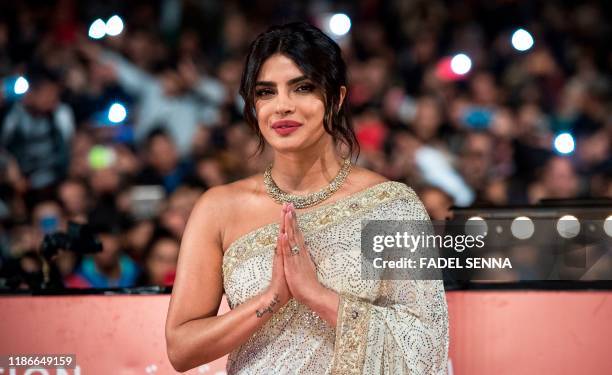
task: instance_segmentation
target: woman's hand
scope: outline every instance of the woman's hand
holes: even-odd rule
[[[317,278],[315,265],[310,256],[308,248],[304,240],[303,235],[297,224],[295,210],[292,204],[289,204],[286,210],[284,223],[285,233],[282,237],[282,251],[284,260],[285,274],[288,286],[292,296],[297,300],[317,311],[324,296],[329,297],[329,293],[335,293],[324,287]]]
[[[271,281],[269,286],[266,290],[265,294],[270,301],[269,307],[273,311],[277,311],[279,308],[287,303],[291,296],[287,283],[285,273],[284,259],[282,249],[282,239],[285,232],[285,205],[283,205],[283,209],[281,213],[278,237],[273,260],[272,275]]]

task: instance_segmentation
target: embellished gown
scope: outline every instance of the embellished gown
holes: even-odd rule
[[[412,189],[400,182],[386,181],[331,203],[318,206],[311,210],[297,213],[297,221],[316,267],[318,279],[326,287],[339,293],[340,301],[336,328],[332,327],[309,308],[292,299],[284,306],[244,344],[230,353],[227,365],[227,374],[446,374],[449,341],[447,307],[442,280],[363,280],[361,276],[361,220],[430,220],[422,204]],[[279,223],[272,223],[249,232],[232,243],[225,253],[223,260],[224,289],[231,309],[265,290],[271,278],[272,263]]]

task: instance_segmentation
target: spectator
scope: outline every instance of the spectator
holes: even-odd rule
[[[429,186],[418,189],[418,194],[424,205],[432,221],[433,220],[440,220],[442,221],[452,217],[450,208],[453,206],[453,200],[451,196],[439,188]]]
[[[86,222],[88,211],[89,213],[89,204],[91,201],[87,187],[84,183],[78,180],[66,180],[58,187],[58,195],[68,219],[73,221],[82,223]]]
[[[215,78],[201,75],[191,60],[180,61],[177,65],[166,64],[159,69],[159,74],[154,76],[143,70],[120,55],[109,51],[101,52],[91,45],[81,47],[85,53],[97,63],[108,64],[115,70],[117,81],[127,93],[136,98],[136,114],[135,137],[138,142],[144,141],[149,134],[161,124],[171,137],[181,156],[187,156],[191,151],[191,142],[199,124],[212,124],[220,120],[218,107],[225,99],[225,89]]]
[[[184,230],[188,218],[195,203],[202,192],[196,188],[191,188],[186,186],[182,186],[173,193],[169,198],[166,206],[159,215],[159,223],[161,228],[166,230],[172,234],[176,238],[180,239]]]
[[[70,159],[69,146],[75,127],[72,110],[60,102],[61,87],[58,74],[44,67],[34,67],[28,72],[30,87],[21,102],[16,102],[8,112],[2,124],[1,135],[2,144],[16,159],[22,173],[26,176],[29,188],[35,190],[46,188],[61,181],[66,175],[66,167]]]
[[[170,194],[183,182],[192,174],[192,166],[190,162],[179,160],[180,156],[170,138],[163,130],[159,129],[149,134],[147,138],[145,149],[145,157],[146,163],[144,168],[136,178],[136,183],[143,185],[163,185],[167,193]]]
[[[106,225],[99,225],[97,229],[103,248],[101,252],[91,255],[85,256],[76,272],[65,279],[65,283],[67,287],[88,287],[99,288],[122,287],[130,287],[135,286],[138,277],[140,273],[140,268],[129,256],[125,254],[121,246],[119,231],[116,226]]]
[[[311,18],[311,6],[297,7],[261,2],[253,6],[240,2],[229,7],[199,2],[119,2],[111,7],[121,15],[126,27],[120,35],[89,43],[76,14],[94,18],[90,1],[68,1],[56,6],[31,2],[4,2],[0,7],[0,286],[10,268],[17,287],[38,284],[23,282],[21,263],[33,270],[42,228],[61,228],[65,219],[83,221],[92,218],[115,227],[102,237],[117,254],[82,259],[61,251],[54,264],[71,286],[93,285],[75,271],[87,264],[113,286],[124,255],[144,268],[143,255],[156,227],[180,240],[190,211],[202,190],[264,171],[271,159],[269,147],[257,158],[258,139],[243,122],[243,100],[237,95],[247,46],[254,34],[286,18]],[[474,204],[524,205],[548,198],[612,197],[612,124],[611,107],[612,79],[608,70],[610,30],[600,19],[606,8],[602,2],[539,2],[523,8],[520,2],[493,3],[415,2],[359,2],[355,9],[367,8],[367,12],[355,12],[349,38],[340,39],[350,76],[348,100],[362,149],[357,164],[367,166],[389,178],[422,188],[418,191],[432,218],[445,218],[450,204],[462,207]],[[516,24],[519,12],[531,20],[526,27],[536,41],[533,49],[519,53],[512,48],[506,25]],[[445,58],[459,50],[471,57],[473,70],[463,75],[452,74]],[[561,158],[553,146],[556,134],[568,132],[574,136],[576,151]],[[116,101],[127,106],[127,119],[118,123],[109,123],[109,106]],[[139,184],[160,184],[166,195],[153,188],[135,198],[132,188]],[[19,95],[14,84],[20,75],[29,81],[29,90]],[[566,28],[576,16],[581,13],[580,25]]]
[[[542,199],[547,198],[554,199],[571,198],[577,196],[579,189],[578,178],[569,158],[563,157],[552,157],[545,165],[540,173],[541,177],[529,187],[529,199],[530,203],[536,203]]]
[[[465,137],[460,161],[459,168],[463,177],[468,184],[476,193],[476,201],[484,201],[484,192],[490,180],[492,172],[493,148],[493,140],[491,134],[484,132],[470,132]]]
[[[173,284],[174,277],[176,270],[180,244],[178,240],[170,234],[163,231],[154,235],[154,236],[148,245],[144,254],[143,264],[144,264],[144,271],[137,285],[146,286],[150,285],[165,286],[169,286]]]
[[[123,245],[130,257],[141,264],[143,263],[144,253],[154,233],[155,227],[155,223],[151,220],[146,219],[144,220],[134,221],[130,223],[130,226],[126,228],[123,239]]]

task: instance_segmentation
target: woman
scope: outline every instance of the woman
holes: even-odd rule
[[[170,232],[163,229],[157,229],[146,246],[143,256],[144,271],[140,276],[137,285],[142,286],[162,286],[172,285],[176,271],[177,261],[180,246],[179,242]]]
[[[448,338],[446,301],[441,281],[370,281],[361,279],[360,236],[361,220],[370,219],[390,220],[429,219],[415,193],[406,186],[349,163],[357,144],[347,112],[346,93],[346,70],[339,47],[319,30],[305,23],[293,23],[271,28],[253,41],[241,82],[245,119],[274,152],[273,164],[264,172],[237,182],[208,190],[196,204],[184,233],[166,327],[168,353],[175,370],[184,371],[230,353],[227,366],[228,373],[262,374],[385,373],[446,373]],[[224,291],[232,311],[216,316]]]

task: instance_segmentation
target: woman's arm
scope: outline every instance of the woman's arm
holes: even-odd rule
[[[228,223],[223,216],[228,208],[222,206],[227,203],[225,187],[212,188],[202,196],[194,208],[188,222],[181,244],[176,277],[171,298],[165,330],[168,355],[171,363],[176,370],[182,372],[221,357],[245,342],[259,328],[283,305],[288,301],[289,297],[284,277],[281,252],[275,256],[271,283],[264,293],[256,296],[223,315],[216,317],[223,293],[222,276],[222,264],[223,254],[221,238],[223,223]]]

